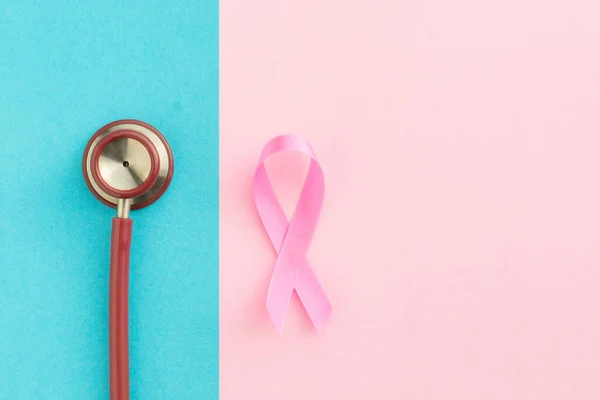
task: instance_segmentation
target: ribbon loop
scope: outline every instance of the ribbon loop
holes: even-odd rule
[[[273,272],[267,296],[267,308],[271,318],[278,331],[282,333],[285,318],[293,291],[296,291],[317,331],[321,332],[331,313],[332,307],[313,270],[306,257],[309,246],[318,221],[324,197],[324,174],[308,141],[303,137],[292,135],[281,135],[270,140],[263,149],[254,177],[254,199],[260,218],[274,248],[278,255]],[[297,205],[289,222],[275,195],[273,188],[266,172],[265,161],[273,155],[287,151],[299,152],[310,157],[310,166]]]

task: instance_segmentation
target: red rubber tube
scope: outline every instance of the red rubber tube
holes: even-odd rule
[[[109,320],[110,336],[109,340],[110,346],[110,400],[129,400],[129,362],[128,339],[128,298],[130,250],[133,220],[113,217],[112,224],[110,266],[110,281]]]

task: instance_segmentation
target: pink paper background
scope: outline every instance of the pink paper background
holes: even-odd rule
[[[597,1],[558,1],[400,0],[340,1],[222,0],[221,11],[221,399],[230,400],[402,399],[407,400],[557,399],[596,400],[600,398],[600,42],[600,7]],[[335,309],[322,338],[316,334],[296,297],[293,301],[282,338],[271,325],[263,302],[275,256],[256,214],[251,197],[251,178],[263,143],[280,132],[303,134],[311,141],[324,169],[327,185],[324,209],[309,255]],[[273,179],[285,195],[281,196],[289,210],[302,178],[302,162],[294,158],[274,161]]]

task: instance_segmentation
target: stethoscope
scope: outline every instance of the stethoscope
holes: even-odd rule
[[[163,195],[170,183],[174,168],[172,151],[164,136],[152,126],[136,120],[120,120],[104,126],[93,135],[85,148],[82,164],[83,173],[86,184],[95,197],[105,204],[117,209],[117,215],[112,222],[110,260],[109,337],[110,379],[110,400],[129,400],[128,306],[129,266],[132,228],[132,221],[129,217],[131,210],[143,208],[153,203]]]

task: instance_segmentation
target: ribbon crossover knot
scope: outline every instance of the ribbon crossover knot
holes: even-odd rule
[[[271,139],[264,147],[254,177],[254,199],[260,218],[274,248],[278,255],[271,279],[266,302],[268,312],[277,330],[282,333],[285,318],[293,292],[295,289],[317,331],[321,332],[331,313],[332,308],[306,256],[320,213],[324,197],[324,174],[308,141],[302,137],[291,135],[282,135]],[[276,197],[266,171],[265,161],[274,154],[286,151],[298,152],[310,156],[310,166],[295,210],[289,223]]]

